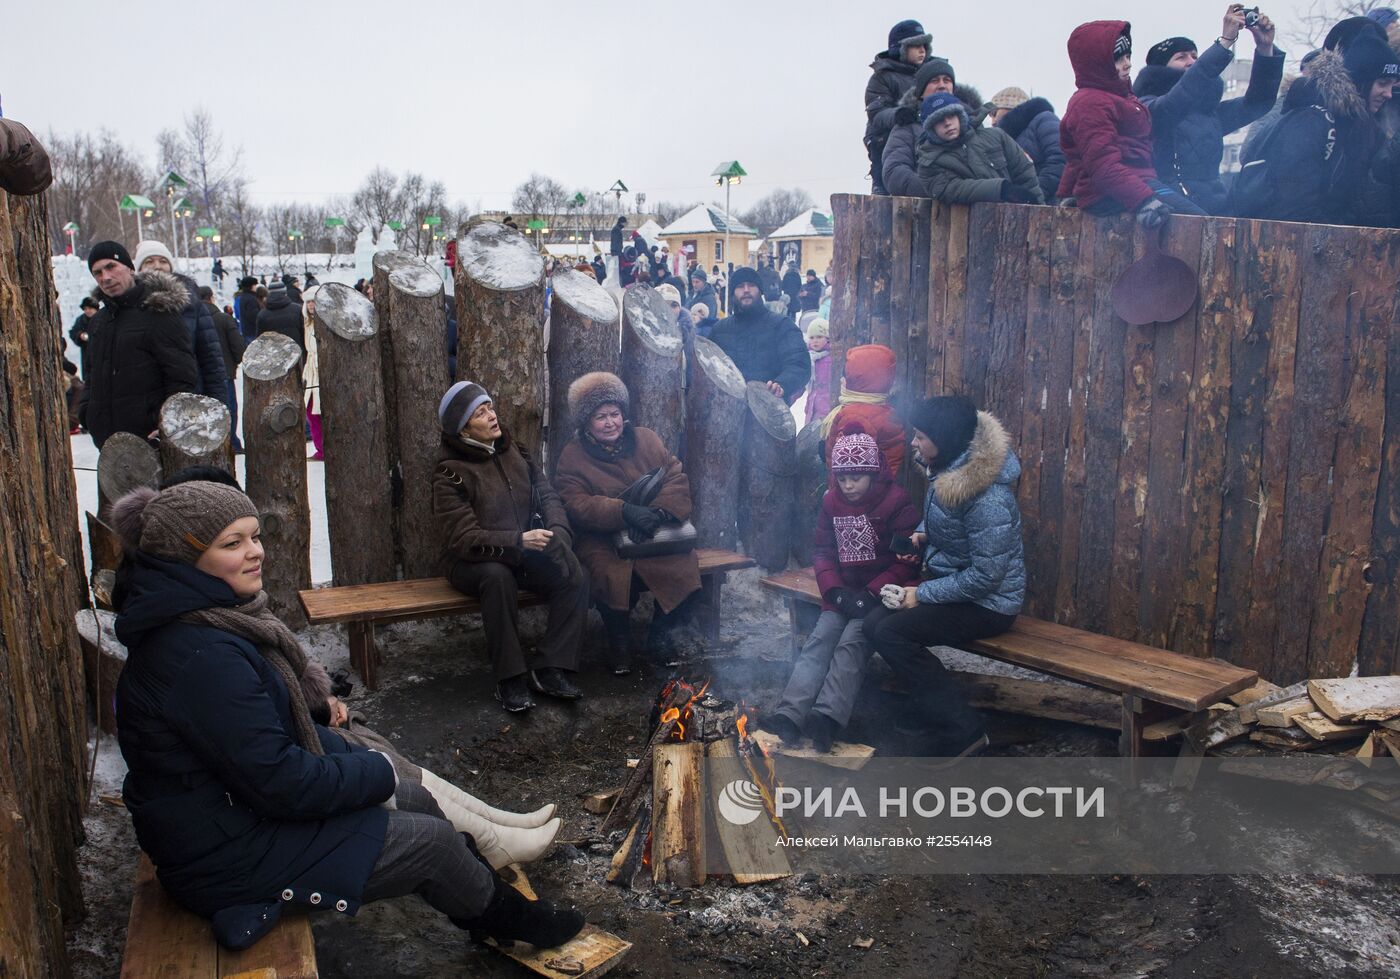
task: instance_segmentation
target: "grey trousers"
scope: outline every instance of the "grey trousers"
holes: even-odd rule
[[[489,870],[467,847],[465,838],[447,820],[431,795],[418,782],[400,781],[395,797],[398,809],[391,811],[382,849],[364,889],[364,903],[416,893],[423,897],[430,906],[457,922],[475,918],[485,910],[494,892],[494,880]]]
[[[801,727],[812,710],[821,713],[843,728],[848,722],[873,650],[862,631],[863,619],[849,619],[835,611],[823,610],[801,651],[775,713],[781,714]]]

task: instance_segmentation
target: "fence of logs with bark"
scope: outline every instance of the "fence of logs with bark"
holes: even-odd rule
[[[1097,220],[1076,210],[988,204],[954,207],[924,200],[834,195],[836,288],[831,318],[836,380],[847,349],[868,342],[889,344],[898,354],[901,401],[938,393],[964,393],[1004,421],[1024,467],[1019,486],[1028,569],[1028,613],[1115,636],[1239,663],[1283,685],[1305,678],[1391,673],[1400,667],[1400,326],[1397,322],[1400,232],[1216,218],[1173,217],[1165,246],[1197,273],[1200,296],[1184,317],[1170,323],[1131,327],[1114,314],[1109,295],[1122,270],[1144,254],[1145,240],[1130,217]]]

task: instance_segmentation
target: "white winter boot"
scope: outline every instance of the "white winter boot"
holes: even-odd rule
[[[489,805],[427,770],[422,768],[422,784],[439,802],[441,807],[443,798],[449,798],[459,807],[477,815],[498,826],[518,828],[537,828],[543,826],[552,819],[556,810],[555,804],[551,803],[531,813],[518,813],[502,810]]]
[[[539,827],[524,828],[500,826],[480,815],[465,808],[449,795],[437,793],[438,787],[450,784],[436,778],[433,786],[425,776],[423,785],[433,796],[446,817],[457,831],[471,834],[481,855],[496,870],[513,863],[524,864],[538,859],[552,844],[562,825],[562,819],[554,818]]]

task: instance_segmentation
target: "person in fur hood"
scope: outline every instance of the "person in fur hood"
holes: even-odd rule
[[[1009,87],[995,94],[991,103],[994,107],[993,124],[1012,137],[1032,161],[1045,203],[1053,203],[1056,199],[1059,183],[1065,167],[1065,159],[1060,143],[1060,120],[1050,102],[1041,97],[1031,98],[1020,88]]]
[[[1264,15],[1249,29],[1255,44],[1248,88],[1243,96],[1223,101],[1225,85],[1220,76],[1234,59],[1234,48],[1245,19],[1242,4],[1232,4],[1226,13],[1221,35],[1198,58],[1195,43],[1186,37],[1167,38],[1149,49],[1145,65],[1134,82],[1133,93],[1148,107],[1152,117],[1154,166],[1160,179],[1187,196],[1206,211],[1216,215],[1228,213],[1227,190],[1219,175],[1225,136],[1265,116],[1272,107],[1282,79],[1285,53],[1274,48],[1275,25]]]
[[[635,539],[649,539],[665,524],[677,524],[689,519],[692,507],[688,481],[681,464],[653,431],[629,422],[630,394],[621,379],[608,372],[591,372],[580,377],[569,386],[568,403],[576,434],[560,454],[556,476],[558,491],[577,534],[575,549],[592,582],[593,596],[606,628],[610,666],[614,674],[623,675],[631,671],[630,613],[642,591],[651,591],[656,605],[646,644],[650,653],[668,659],[676,652],[677,630],[684,625],[701,584],[696,554],[692,551],[632,559],[619,556],[613,542],[624,528]],[[659,467],[665,473],[657,496],[646,506],[623,502],[619,497],[638,479]]]
[[[908,728],[919,752],[951,757],[980,752],[987,744],[981,721],[930,647],[962,643],[1003,633],[1011,627],[1024,602],[1026,575],[1020,513],[1014,487],[1022,471],[1003,424],[962,396],[939,396],[922,401],[911,411],[912,446],[929,479],[921,523],[911,538],[917,553],[907,558],[921,568],[924,580],[916,586],[887,586],[881,589],[882,606],[865,617],[864,634],[915,701]]]
[[[921,130],[919,112],[922,101],[929,96],[941,92],[952,93],[968,112],[968,129],[980,129],[995,107],[984,102],[979,91],[970,85],[957,83],[954,67],[945,58],[933,57],[926,61],[915,74],[913,84],[900,99],[894,118],[894,127],[885,146],[883,158],[883,181],[892,196],[929,197],[924,181],[919,177],[916,150]]]
[[[954,204],[968,204],[985,201],[1036,204],[1044,203],[1033,164],[1015,141],[1000,128],[970,128],[967,110],[954,95],[940,92],[925,98],[920,111],[922,129],[917,146],[918,172],[932,198]]]
[[[114,432],[125,431],[147,439],[156,437],[161,404],[174,393],[195,392],[199,375],[190,333],[181,314],[189,299],[185,286],[171,274],[153,271],[137,274],[131,256],[121,244],[107,240],[92,247],[87,264],[99,287],[92,295],[102,306],[89,325],[89,340],[86,352],[89,372],[82,402],[78,409],[79,418],[99,449]]]
[[[871,64],[872,74],[865,89],[865,109],[868,121],[864,139],[871,165],[873,193],[883,196],[887,191],[882,182],[882,155],[886,141],[895,123],[895,111],[902,97],[914,82],[914,76],[930,55],[932,38],[916,20],[905,20],[896,24],[889,32],[887,48],[877,54]]]
[[[1400,75],[1400,56],[1368,32],[1354,38],[1343,55],[1326,50],[1310,61],[1307,74],[1289,87],[1282,116],[1265,139],[1253,148],[1254,158],[1246,159],[1232,189],[1232,208],[1242,217],[1334,224],[1371,224],[1387,212],[1385,190],[1372,174],[1382,136],[1376,119],[1391,98],[1391,89]]]

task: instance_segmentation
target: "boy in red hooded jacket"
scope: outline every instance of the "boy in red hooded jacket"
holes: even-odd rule
[[[877,344],[852,347],[846,355],[837,406],[826,415],[821,431],[823,457],[830,459],[836,439],[849,432],[863,432],[874,437],[888,465],[892,479],[897,479],[902,467],[907,439],[904,425],[889,403],[896,376],[896,356],[890,348]]]
[[[1152,124],[1149,109],[1132,94],[1130,23],[1123,21],[1094,21],[1078,26],[1068,40],[1068,53],[1075,72],[1077,91],[1070,100],[1061,124],[1061,144],[1067,163],[1057,194],[1063,198],[1074,198],[1078,206],[1097,216],[1135,211],[1144,227],[1153,228],[1163,224],[1172,213],[1205,215],[1204,210],[1157,178],[1152,155]]]
[[[874,438],[860,430],[837,438],[830,453],[830,486],[823,499],[814,535],[813,562],[816,579],[823,598],[821,614],[800,654],[777,707],[760,724],[790,744],[800,740],[804,731],[818,752],[829,751],[836,734],[848,723],[872,650],[862,630],[864,616],[879,604],[878,593],[886,584],[909,585],[918,580],[918,565],[899,561],[891,546],[895,536],[910,537],[922,517],[906,492],[892,481],[890,468]]]

